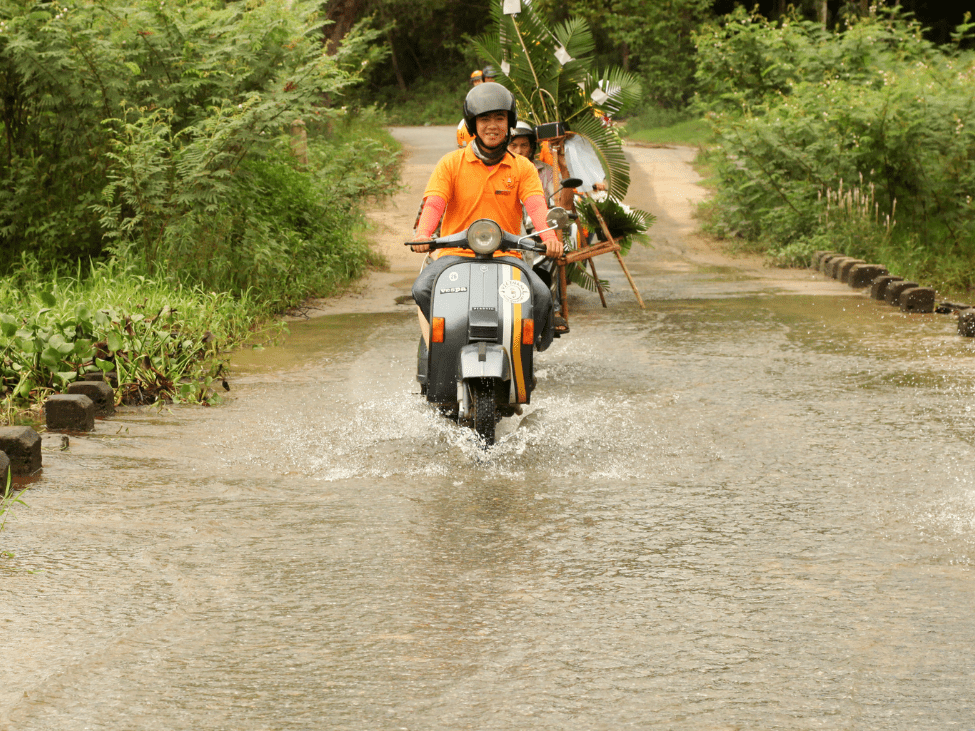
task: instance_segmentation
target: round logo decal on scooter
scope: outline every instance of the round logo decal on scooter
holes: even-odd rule
[[[519,280],[510,280],[502,283],[499,288],[499,293],[502,298],[513,304],[520,304],[526,302],[530,297],[530,291],[528,286],[523,282]]]

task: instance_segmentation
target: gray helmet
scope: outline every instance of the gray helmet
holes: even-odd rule
[[[463,115],[468,133],[473,136],[477,134],[475,120],[477,116],[494,111],[505,111],[508,116],[508,128],[515,127],[517,120],[515,97],[503,85],[496,83],[482,84],[471,89],[466,96],[463,108]]]
[[[483,75],[485,78],[495,78],[496,74],[494,67],[491,65],[486,65],[483,70]]]
[[[533,160],[537,150],[537,135],[533,126],[523,120],[519,120],[515,126],[510,130],[509,137],[509,141],[519,137],[524,137],[528,139],[530,144],[530,152],[529,159]]]

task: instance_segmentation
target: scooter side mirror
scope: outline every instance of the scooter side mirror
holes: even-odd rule
[[[583,179],[577,178],[573,178],[569,177],[571,178],[566,178],[561,181],[560,189],[575,188],[581,187],[584,183]]]
[[[564,208],[558,207],[554,207],[548,211],[546,218],[546,222],[549,227],[563,229],[569,225],[569,214]]]

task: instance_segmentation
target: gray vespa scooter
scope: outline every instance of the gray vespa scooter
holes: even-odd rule
[[[442,413],[473,429],[487,446],[494,443],[496,423],[503,417],[521,413],[521,405],[529,403],[535,384],[533,361],[535,351],[544,334],[536,331],[535,321],[544,322],[549,314],[534,311],[536,295],[528,275],[528,265],[513,257],[494,258],[495,251],[521,250],[544,253],[544,246],[537,244],[533,236],[518,237],[506,232],[494,221],[481,218],[464,231],[427,242],[431,250],[452,247],[469,248],[476,256],[452,262],[435,277],[430,304],[430,345],[420,338],[417,379],[428,401],[438,405]],[[547,215],[548,230],[569,228],[569,215],[563,208],[552,208]]]

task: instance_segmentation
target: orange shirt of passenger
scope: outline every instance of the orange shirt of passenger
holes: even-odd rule
[[[423,197],[438,196],[447,202],[441,225],[441,235],[445,236],[465,230],[474,222],[483,218],[494,220],[507,232],[518,235],[521,229],[523,202],[532,195],[544,195],[538,174],[534,166],[527,158],[506,154],[499,164],[489,168],[476,156],[469,146],[447,154],[438,163],[426,187]]]
[[[543,141],[540,143],[538,156],[540,161],[554,168],[555,166],[555,159],[550,147],[548,141]]]
[[[466,120],[462,119],[458,125],[457,130],[457,140],[458,148],[466,147],[474,137],[467,131]]]

